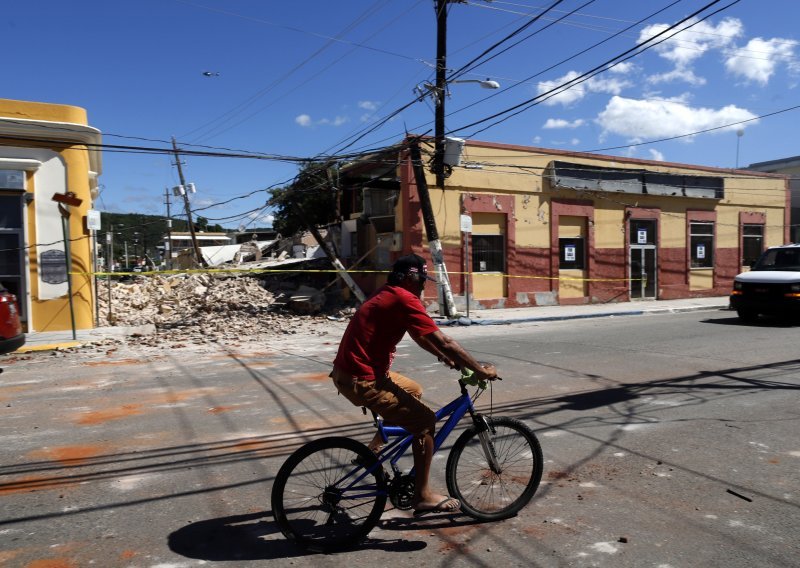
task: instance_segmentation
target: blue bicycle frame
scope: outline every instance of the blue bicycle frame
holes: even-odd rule
[[[376,417],[376,425],[384,443],[388,443],[390,437],[395,439],[378,454],[378,463],[364,470],[359,467],[350,472],[335,485],[341,484],[356,475],[350,484],[342,489],[346,491],[350,489],[383,464],[388,461],[395,473],[399,471],[396,464],[413,442],[413,436],[403,428],[398,426],[385,426],[382,419]],[[444,418],[450,416],[434,436],[434,452],[438,451],[445,440],[466,413],[475,416],[473,402],[463,382],[460,381],[461,395],[442,408],[435,412],[437,423]],[[364,493],[356,495],[348,495],[348,498],[362,498],[366,496]],[[413,466],[409,474],[413,475],[414,471]]]

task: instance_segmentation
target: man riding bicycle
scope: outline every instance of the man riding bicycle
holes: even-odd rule
[[[420,299],[426,281],[435,279],[428,276],[425,260],[414,253],[400,258],[396,261],[385,285],[360,307],[350,322],[341,341],[331,376],[338,391],[356,406],[363,406],[382,416],[385,422],[400,426],[415,436],[413,447],[415,478],[415,493],[413,504],[415,514],[434,512],[456,512],[460,507],[458,500],[442,495],[429,487],[429,476],[433,453],[436,418],[434,412],[421,401],[422,387],[415,381],[389,370],[398,344],[406,332],[424,349],[452,368],[471,368],[478,380],[493,380],[498,377],[494,365],[483,366],[456,341],[443,333],[428,314]],[[383,443],[378,434],[368,446],[377,453]]]

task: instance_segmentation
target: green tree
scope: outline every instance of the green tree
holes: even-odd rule
[[[292,185],[272,190],[272,195],[267,204],[274,208],[274,215],[273,228],[285,237],[304,231],[309,224],[317,226],[324,226],[336,220],[336,195],[328,176],[329,164],[309,161],[301,165],[300,171]]]

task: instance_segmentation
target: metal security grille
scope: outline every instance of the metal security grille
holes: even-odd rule
[[[756,225],[743,225],[742,230],[742,266],[750,266],[759,258],[763,251],[763,236],[764,226],[760,224]]]
[[[505,240],[504,235],[472,235],[472,270],[476,272],[505,272]]]

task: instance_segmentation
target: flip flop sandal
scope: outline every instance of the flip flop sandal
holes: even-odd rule
[[[413,514],[416,518],[417,517],[432,513],[455,513],[460,512],[460,502],[456,499],[452,497],[448,497],[435,505],[434,507],[421,509],[420,508],[414,509]],[[455,506],[449,507],[446,505],[455,503]]]

